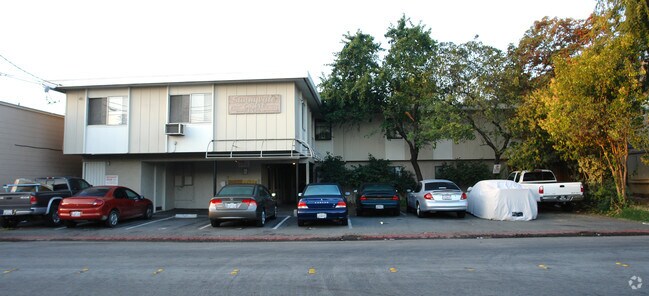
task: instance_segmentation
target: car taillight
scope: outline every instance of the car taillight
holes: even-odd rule
[[[467,198],[467,197],[466,193],[463,192],[461,196],[461,200],[466,200]]]
[[[396,200],[394,201],[399,200],[399,197],[396,195],[394,195],[392,198],[392,200]]]
[[[342,201],[338,201],[336,205],[336,208],[346,208],[346,202],[341,200]]]
[[[222,199],[211,199],[210,202],[210,204],[214,205],[221,204],[223,203]]]
[[[255,200],[253,199],[245,199],[241,202],[244,203],[248,206],[256,206],[257,204]]]
[[[424,196],[425,199],[431,200],[433,199],[433,195],[430,193],[426,193]]]
[[[544,187],[543,186],[539,186],[538,192],[540,193],[538,194],[544,194]]]
[[[103,200],[96,199],[93,203],[92,205],[95,206],[101,206],[105,203],[104,202]]]
[[[584,193],[584,189],[583,184],[580,184],[580,189],[581,193]]]
[[[298,203],[298,209],[307,209],[308,207],[306,203],[307,202],[302,201],[301,199]]]
[[[363,195],[363,196],[360,197],[360,200],[365,201],[363,200],[367,200],[367,197]]]
[[[31,205],[35,205],[37,204],[37,200],[35,196],[30,196],[30,203]]]

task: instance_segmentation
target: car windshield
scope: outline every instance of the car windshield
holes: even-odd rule
[[[430,183],[425,183],[425,190],[429,191],[432,190],[444,190],[448,189],[453,190],[461,190],[454,183],[448,182],[432,182]]]
[[[394,187],[388,184],[368,184],[363,187],[363,191],[393,191],[395,190]]]
[[[252,195],[254,191],[254,186],[226,186],[222,188],[218,194],[219,195],[221,196],[226,195]]]
[[[305,190],[303,195],[305,196],[324,195],[341,195],[341,193],[337,185],[311,185],[313,186],[308,186]]]
[[[106,195],[110,189],[111,188],[92,187],[94,188],[88,188],[78,193],[75,197],[102,197]]]

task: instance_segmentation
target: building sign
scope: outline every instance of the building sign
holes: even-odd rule
[[[500,174],[501,169],[501,165],[499,164],[494,164],[493,169],[493,174]]]
[[[106,175],[104,185],[118,186],[118,175]]]
[[[228,97],[228,108],[229,114],[264,114],[281,113],[281,95],[277,94],[273,95],[233,95]]]

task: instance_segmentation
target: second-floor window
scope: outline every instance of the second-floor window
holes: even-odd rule
[[[211,94],[191,94],[189,95],[174,95],[170,96],[169,123],[202,123],[211,122],[212,114],[212,99]]]
[[[128,107],[128,101],[126,97],[101,97],[99,98],[89,98],[88,113],[88,125],[127,125]]]

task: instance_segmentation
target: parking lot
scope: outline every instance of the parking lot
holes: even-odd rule
[[[178,210],[159,212],[150,220],[135,219],[121,222],[114,228],[106,228],[103,224],[91,223],[80,223],[76,228],[50,227],[39,221],[23,222],[16,229],[0,229],[0,240],[168,240],[197,241],[314,240],[393,239],[418,238],[444,238],[457,237],[474,238],[493,237],[595,235],[649,235],[649,223],[620,220],[601,216],[546,210],[541,210],[536,221],[496,221],[480,219],[469,214],[464,218],[458,218],[452,213],[437,213],[425,218],[418,218],[414,214],[402,212],[400,216],[377,214],[359,217],[351,215],[347,226],[342,226],[336,223],[312,223],[300,228],[291,208],[282,208],[276,219],[268,220],[264,227],[256,227],[253,223],[227,222],[216,228],[210,225],[206,210]]]

